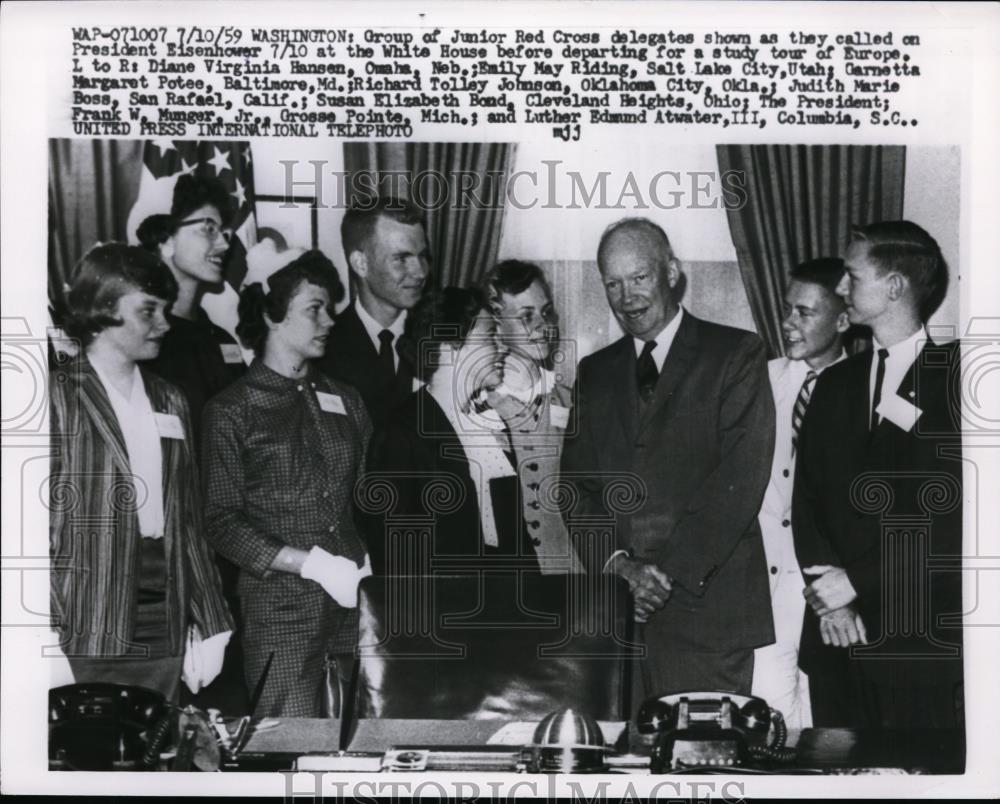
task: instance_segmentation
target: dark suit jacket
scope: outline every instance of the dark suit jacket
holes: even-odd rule
[[[581,361],[578,376],[576,433],[564,443],[562,478],[575,486],[579,500],[567,516],[571,534],[595,534],[594,519],[614,520],[613,538],[581,546],[581,556],[590,571],[599,572],[614,548],[631,549],[637,559],[659,565],[674,581],[674,592],[666,607],[652,616],[645,630],[647,640],[659,640],[679,649],[722,651],[755,647],[773,642],[767,573],[757,516],[768,479],[774,439],[774,413],[763,343],[750,333],[706,322],[685,312],[648,407],[640,413],[633,338],[625,337]]]
[[[428,570],[460,572],[484,568],[519,567],[537,571],[538,565],[522,516],[516,475],[496,479],[489,483],[500,546],[494,549],[483,544],[478,492],[471,473],[477,468],[470,465],[458,436],[445,414],[425,387],[408,398],[388,423],[374,433],[365,481],[359,488],[356,500],[375,574],[422,574]],[[398,548],[386,548],[393,539],[401,539],[422,556],[417,567],[410,560],[403,566]],[[420,547],[420,531],[431,534],[427,543]]]
[[[134,635],[140,538],[137,507],[145,495],[136,492],[125,443],[114,410],[101,381],[84,353],[50,375],[50,422],[52,437],[50,496],[51,605],[67,656],[111,656],[133,654],[127,639]],[[165,546],[167,566],[167,607],[171,653],[182,656],[188,622],[195,622],[205,638],[234,628],[203,531],[201,504],[188,405],[180,389],[141,369],[142,380],[154,411],[176,415],[183,425],[184,439],[161,438]]]
[[[335,318],[335,324],[328,339],[326,353],[323,359],[316,364],[320,371],[335,379],[353,385],[359,392],[376,429],[387,419],[389,414],[412,394],[413,373],[406,360],[400,359],[394,384],[388,387],[381,383],[378,371],[378,352],[365,329],[352,303]]]
[[[797,557],[801,566],[828,564],[845,568],[858,595],[857,602],[871,646],[854,653],[869,679],[894,686],[945,684],[961,679],[961,660],[955,654],[961,644],[961,628],[937,622],[946,613],[960,624],[962,578],[957,570],[943,571],[949,559],[956,569],[962,550],[962,483],[959,399],[959,344],[955,342],[942,346],[927,344],[901,383],[897,394],[924,411],[910,433],[884,418],[874,432],[869,431],[869,382],[872,352],[862,353],[828,369],[818,379],[802,428],[793,501],[794,533]],[[799,661],[807,672],[814,667],[847,667],[848,650],[823,646],[815,616],[807,609]],[[945,562],[936,569],[913,564],[896,550],[901,533],[926,545],[912,554],[917,562],[922,548],[929,552],[930,562]],[[900,626],[900,617],[912,617],[908,626]],[[886,605],[895,612],[887,618]]]

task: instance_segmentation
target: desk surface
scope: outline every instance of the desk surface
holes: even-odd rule
[[[789,734],[788,745],[799,750],[795,768],[814,768],[831,772],[876,768],[928,773],[962,773],[964,768],[964,742],[962,733],[953,730],[861,731],[846,729],[807,729]],[[386,720],[359,720],[346,748],[353,752],[381,752],[399,746],[435,748],[492,746],[499,750],[519,747],[529,741],[535,724],[515,724],[502,720]],[[271,760],[264,765],[276,767],[303,754],[334,753],[339,750],[340,720],[285,719],[272,729],[254,732],[244,751],[247,760]],[[607,743],[613,743],[624,724],[601,723]],[[526,733],[529,740],[521,741]]]

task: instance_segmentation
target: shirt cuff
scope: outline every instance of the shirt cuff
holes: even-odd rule
[[[604,564],[601,570],[602,574],[607,572],[609,567],[617,557],[623,555],[627,557],[631,557],[631,551],[623,549],[619,549],[614,551]]]

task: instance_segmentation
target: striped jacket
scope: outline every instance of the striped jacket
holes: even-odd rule
[[[52,436],[50,495],[51,613],[61,637],[62,647],[69,657],[143,655],[129,640],[134,632],[140,539],[137,510],[145,498],[143,481],[132,475],[122,433],[104,387],[84,354],[50,375],[50,429]],[[141,369],[142,379],[154,411],[177,415],[183,426],[185,439],[162,438],[164,531],[167,572],[167,606],[171,654],[181,656],[188,623],[193,621],[206,637],[234,628],[208,544],[203,537],[202,516],[188,405],[179,389]]]

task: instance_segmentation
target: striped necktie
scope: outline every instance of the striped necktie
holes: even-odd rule
[[[792,415],[792,455],[795,455],[797,448],[798,437],[815,381],[818,375],[815,371],[809,370],[799,392],[794,405]]]

